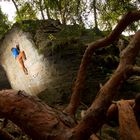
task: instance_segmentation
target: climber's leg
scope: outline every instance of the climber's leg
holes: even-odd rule
[[[26,56],[24,51],[22,51],[21,54],[23,59],[26,60]]]
[[[28,71],[24,64],[23,59],[26,59],[24,57],[24,53],[22,52],[18,55],[17,59],[21,66],[25,74],[28,74]]]
[[[25,74],[28,74],[27,68],[25,67],[22,57],[21,59],[20,57],[19,62]]]

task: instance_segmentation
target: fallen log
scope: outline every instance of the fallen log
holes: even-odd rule
[[[66,133],[71,127],[74,127],[75,123],[70,117],[63,113],[57,110],[50,107],[46,104],[44,103],[36,97],[31,96],[26,94],[24,91],[7,90],[4,90],[0,91],[0,116],[4,118],[6,117],[6,118],[10,120],[17,125],[29,136],[34,140],[45,140],[49,139],[50,140],[55,140],[56,136],[58,140],[62,140],[65,138],[62,138]]]

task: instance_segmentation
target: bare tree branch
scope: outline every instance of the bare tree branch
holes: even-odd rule
[[[73,92],[71,97],[69,105],[65,108],[64,112],[65,112],[71,115],[71,116],[75,115],[76,110],[79,105],[80,99],[80,95],[82,92],[85,84],[85,80],[86,76],[87,68],[91,60],[92,55],[95,49],[107,46],[115,41],[119,36],[122,32],[123,31],[124,31],[127,26],[131,24],[131,23],[140,19],[140,11],[136,11],[134,12],[130,12],[128,13],[124,16],[122,18],[119,22],[115,28],[112,32],[111,34],[110,34],[106,37],[90,44],[88,46],[83,56],[79,69],[77,76],[77,77],[74,88],[73,87]]]
[[[127,103],[130,104],[128,105],[132,107],[134,113],[136,118],[137,118],[138,123],[140,124],[140,95],[138,94],[135,99],[129,100],[124,100],[122,101],[127,101]],[[108,109],[106,114],[108,122],[109,121],[113,121],[111,120],[116,121],[118,121],[118,108],[117,103],[121,101],[118,101],[114,104],[115,103],[111,104],[111,105]]]
[[[107,121],[113,121],[111,120],[116,121],[118,121],[118,106],[117,105],[118,101],[116,101],[115,105],[114,103],[110,105],[110,106],[107,111],[106,115],[107,117]],[[128,102],[130,106],[134,107],[135,103],[135,100],[127,100],[127,102]]]
[[[12,0],[13,3],[16,9],[18,16],[20,19],[21,21],[21,16],[19,11],[18,6],[15,0]]]
[[[140,49],[140,45],[139,47],[140,42],[139,37],[140,39],[140,31],[138,31],[135,35],[134,37],[129,44],[122,52],[119,65],[118,67],[112,76],[105,84],[100,90],[97,97],[90,107],[88,109],[86,112],[87,115],[85,116],[73,130],[77,139],[78,140],[83,140],[88,138],[91,134],[92,133],[96,133],[102,125],[104,122],[106,116],[106,112],[111,103],[111,102],[113,98],[117,93],[117,91],[122,83],[126,80],[128,79],[131,74],[133,67],[134,61],[135,63],[135,58],[138,53]]]
[[[117,104],[119,112],[119,118],[120,130],[121,140],[138,140],[140,137],[140,130],[137,124],[136,119],[134,115],[132,107],[131,107],[127,101],[121,100],[123,101],[119,101]]]

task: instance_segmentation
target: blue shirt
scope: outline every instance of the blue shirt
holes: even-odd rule
[[[19,53],[17,49],[16,48],[12,48],[12,53],[15,59],[18,55],[19,55]]]

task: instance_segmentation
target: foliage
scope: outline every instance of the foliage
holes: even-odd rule
[[[23,31],[28,32],[29,32],[34,35],[36,30],[39,25],[39,20],[23,20],[25,21],[20,21],[16,22],[13,26],[16,26],[22,29]]]
[[[10,22],[8,20],[7,15],[5,15],[2,11],[0,7],[0,38],[7,32],[10,27]]]
[[[23,20],[40,18],[45,19],[51,19],[60,20],[62,24],[78,24],[81,26],[88,26],[91,28],[95,27],[96,29],[105,30],[112,30],[117,23],[119,18],[127,12],[139,9],[139,6],[140,2],[136,0],[115,0],[117,1],[111,0],[82,0],[70,0],[72,1],[66,0],[32,0],[28,1],[18,0],[11,0],[15,2],[15,6],[17,10],[17,12],[16,21]],[[138,22],[130,25],[127,29],[127,31],[136,31],[139,24]],[[92,16],[89,15],[93,15],[92,18],[94,19],[89,18]]]
[[[28,20],[32,20],[37,19],[36,12],[32,7],[30,3],[29,2],[25,2],[24,5],[21,6],[19,10],[20,16],[19,18],[18,14],[15,18],[16,21]]]
[[[16,7],[18,11],[16,12],[17,16],[16,17],[16,21],[19,21],[19,17],[20,18],[21,18],[20,20],[31,19],[37,18],[36,17],[36,15],[42,15],[45,20],[47,18],[45,17],[52,19],[59,19],[63,24],[70,23],[75,24],[77,23],[83,26],[83,22],[82,17],[84,15],[86,7],[86,2],[82,0],[83,1],[78,0],[74,1],[76,0],[68,1],[70,0],[35,0],[31,1],[15,0],[11,0],[14,1],[16,3]],[[19,10],[19,15],[18,13]]]
[[[138,3],[135,2],[137,1],[128,0],[124,0],[126,1],[122,0],[118,1],[110,0],[106,0],[103,2],[99,1],[97,5],[98,5],[99,9],[99,13],[100,17],[98,20],[100,25],[100,28],[101,26],[103,30],[107,29],[112,30],[117,23],[121,16],[122,15],[123,15],[128,12],[135,10],[139,9],[138,8]],[[126,29],[136,31],[137,27],[137,24],[135,23],[132,24]]]
[[[62,37],[68,37],[66,36],[73,37],[79,37],[81,34],[81,28],[77,25],[67,25],[69,26],[65,26],[60,32],[59,35]]]

